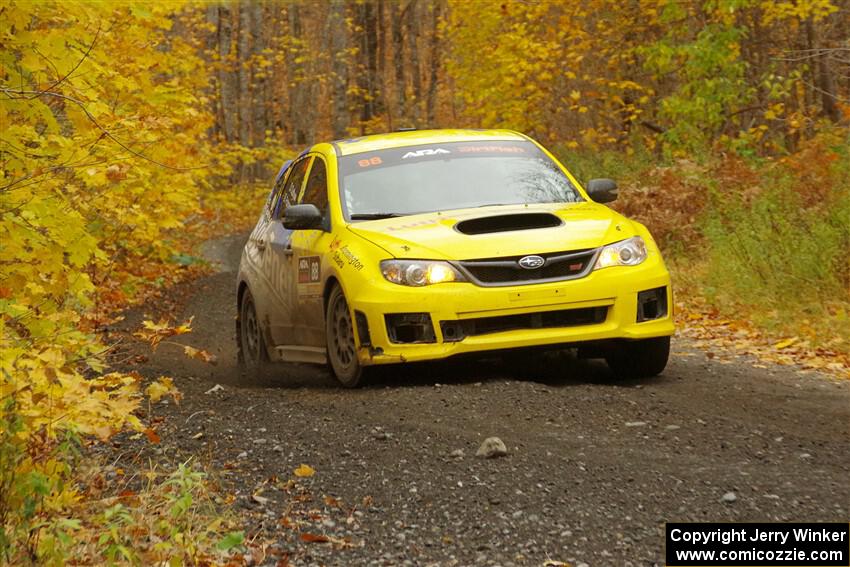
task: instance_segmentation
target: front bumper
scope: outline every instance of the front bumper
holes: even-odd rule
[[[527,347],[566,345],[609,339],[640,339],[673,335],[671,278],[659,257],[634,267],[612,267],[593,272],[581,279],[537,284],[499,287],[480,287],[470,283],[451,283],[415,288],[374,281],[360,293],[351,295],[350,303],[358,323],[359,344],[369,342],[358,349],[358,357],[362,365],[370,365],[440,359],[463,354]],[[664,287],[666,307],[664,316],[638,322],[646,316],[638,305],[638,293]],[[393,323],[401,320],[414,325],[419,323],[415,317],[399,318],[398,314],[426,314],[430,317],[429,328],[402,338]],[[419,342],[398,342],[412,339],[424,339]]]

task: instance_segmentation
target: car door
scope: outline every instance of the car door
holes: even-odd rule
[[[292,251],[297,267],[297,276],[295,284],[290,290],[293,295],[292,302],[294,306],[294,321],[298,330],[297,334],[298,346],[325,349],[325,327],[323,301],[323,276],[328,270],[328,266],[323,265],[327,260],[331,241],[328,190],[328,169],[324,157],[318,154],[313,159],[305,186],[298,201],[299,204],[314,204],[324,215],[323,229],[303,230],[294,231],[291,242]]]
[[[268,320],[268,326],[273,346],[291,345],[296,343],[293,315],[294,309],[292,288],[295,284],[296,265],[292,254],[291,241],[293,231],[285,228],[281,220],[285,208],[296,203],[301,192],[312,157],[306,156],[293,163],[286,177],[278,199],[270,215],[270,220],[265,235],[264,272],[268,275],[271,301]]]
[[[276,179],[271,192],[264,205],[259,218],[247,241],[244,251],[244,260],[243,264],[253,297],[259,320],[265,323],[266,330],[269,314],[273,305],[271,277],[268,271],[268,257],[266,252],[273,215],[281,200],[281,196],[286,170],[282,168]]]

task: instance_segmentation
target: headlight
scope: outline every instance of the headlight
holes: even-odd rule
[[[385,260],[380,263],[382,273],[386,280],[396,284],[416,287],[440,283],[466,281],[465,277],[449,263],[440,261],[414,260]]]
[[[639,235],[631,238],[605,246],[600,253],[593,270],[614,266],[633,266],[641,263],[647,258],[647,249],[644,241]]]

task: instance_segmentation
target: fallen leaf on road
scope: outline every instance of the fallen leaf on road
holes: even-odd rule
[[[206,391],[205,390],[205,394],[210,394],[225,390],[224,389],[224,387],[219,384],[216,384],[211,388]]]
[[[337,499],[333,497],[325,495],[323,499],[325,504],[329,506],[336,507],[341,507],[341,502]]]
[[[168,323],[164,321],[157,323],[147,320],[143,321],[143,328],[136,332],[134,335],[150,343],[154,351],[162,340],[169,337],[188,333],[192,331],[191,326],[194,317],[192,317],[182,324],[176,327],[170,327]]]
[[[785,339],[774,344],[774,348],[779,350],[784,349],[792,345],[798,341],[798,337],[793,337],[791,338]]]
[[[346,539],[338,538],[325,535],[321,535],[308,533],[300,533],[300,540],[310,543],[330,543],[341,547],[350,548],[362,546],[362,543],[358,544],[354,544]]]
[[[302,464],[294,470],[294,475],[301,478],[310,477],[315,474],[315,470],[307,464]]]
[[[288,516],[284,516],[279,520],[279,524],[283,527],[289,529],[295,529],[296,525]]]
[[[167,377],[161,377],[156,381],[151,383],[145,390],[146,393],[152,403],[156,403],[166,395],[171,395],[178,402],[181,395],[174,385],[172,379]]]
[[[210,364],[215,365],[217,364],[217,360],[216,356],[204,350],[195,348],[184,344],[184,353],[191,358]]]
[[[154,430],[150,429],[145,429],[144,432],[150,442],[156,444],[160,443],[160,437]]]

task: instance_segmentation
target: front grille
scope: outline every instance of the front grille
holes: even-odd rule
[[[550,253],[537,255],[544,259],[543,265],[534,269],[527,269],[520,266],[519,261],[528,255],[487,259],[468,260],[459,262],[460,265],[475,282],[487,286],[524,284],[571,279],[585,276],[592,268],[598,249],[586,249],[575,251]]]
[[[467,336],[473,336],[512,330],[568,327],[601,323],[606,320],[608,312],[608,306],[594,307],[500,316],[440,322],[444,342],[454,342],[462,340]]]

